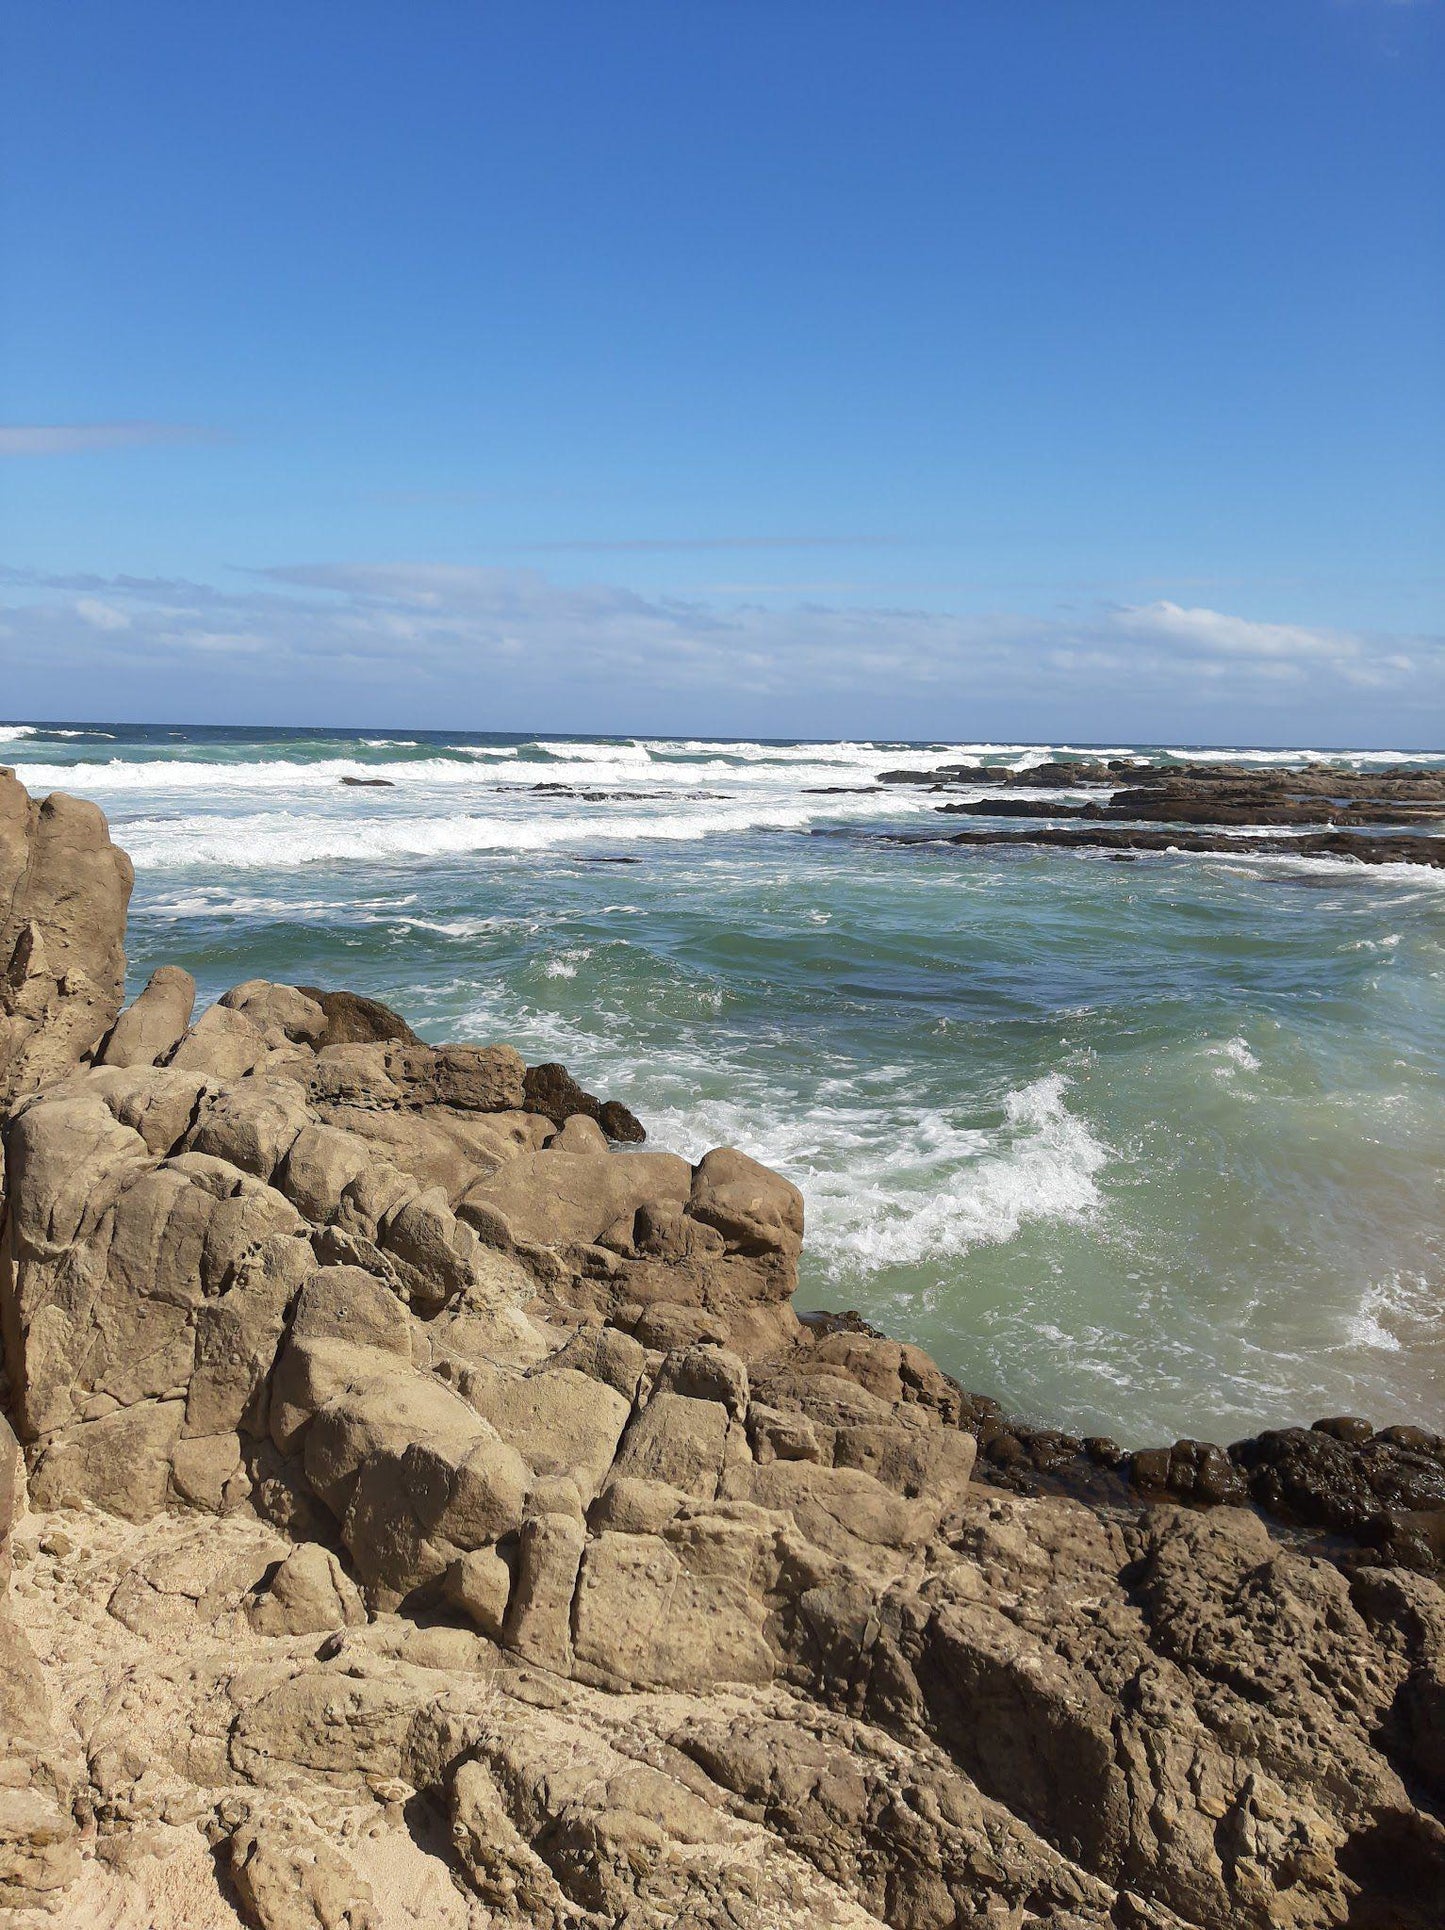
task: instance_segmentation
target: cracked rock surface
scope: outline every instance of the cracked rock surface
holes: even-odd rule
[[[87,950],[84,1026],[38,1002],[8,1097],[0,1276],[9,1429],[0,1442],[0,1921],[152,1930],[482,1930],[482,1926],[1053,1926],[1427,1930],[1445,1897],[1445,1595],[1431,1574],[1300,1552],[1244,1506],[1105,1505],[1003,1492],[976,1479],[967,1401],[922,1352],[867,1332],[802,1324],[790,1308],[804,1219],[795,1188],[731,1148],[693,1164],[647,1146],[633,1114],[499,1044],[425,1045],[382,1006],[336,993],[250,980],[196,1018],[185,974],[161,972],[123,1015],[118,992],[128,871],[96,815],[69,819],[78,897],[37,940],[52,962],[83,926]],[[49,808],[25,806],[26,861]]]

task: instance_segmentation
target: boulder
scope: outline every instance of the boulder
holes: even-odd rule
[[[670,1520],[660,1533],[603,1532],[588,1542],[583,1557],[576,1600],[573,1667],[581,1678],[614,1688],[694,1690],[728,1684],[771,1682],[778,1663],[764,1633],[779,1569],[774,1533],[767,1523],[692,1510]]]
[[[322,1006],[295,987],[257,979],[244,982],[223,994],[219,1001],[221,1007],[243,1013],[265,1034],[278,1032],[291,1042],[313,1046],[319,1044],[327,1030],[327,1016]]]
[[[62,1088],[28,1106],[11,1127],[7,1143],[15,1195],[6,1224],[3,1293],[7,1355],[13,1360],[20,1430],[29,1439],[109,1407],[184,1393],[194,1365],[197,1325],[203,1303],[229,1291],[248,1255],[264,1240],[297,1232],[299,1219],[276,1192],[224,1163],[193,1152],[157,1163],[136,1133],[118,1124],[102,1102]]]
[[[503,1636],[505,1645],[526,1660],[565,1676],[572,1668],[572,1614],[579,1570],[588,1535],[583,1523],[570,1514],[532,1514],[522,1524],[515,1581],[511,1593]]]
[[[177,966],[161,966],[154,971],[140,994],[120,1016],[96,1054],[96,1063],[123,1068],[157,1065],[172,1053],[190,1026],[197,988],[190,973]]]
[[[409,1196],[386,1214],[379,1230],[379,1244],[396,1265],[419,1309],[433,1311],[471,1286],[476,1278],[477,1237],[471,1228],[452,1214],[444,1189],[437,1187]]]
[[[671,1154],[595,1154],[547,1149],[512,1161],[491,1178],[470,1189],[458,1209],[464,1220],[474,1206],[484,1207],[504,1220],[514,1239],[548,1245],[591,1244],[616,1223],[635,1214],[641,1205],[668,1200],[680,1206],[687,1200],[693,1179],[686,1162]]]
[[[210,1092],[198,1101],[195,1121],[183,1143],[189,1149],[216,1157],[257,1178],[269,1181],[309,1122],[304,1091],[289,1080],[245,1081]]]
[[[0,768],[0,1119],[20,1098],[63,1076],[97,1046],[114,1024],[120,1010],[125,976],[124,931],[134,874],[128,858],[110,840],[105,817],[93,804],[58,793],[35,802],[11,770]]]
[[[446,1575],[460,1555],[490,1546],[521,1528],[529,1473],[515,1450],[490,1428],[478,1423],[469,1435],[446,1431],[404,1442],[395,1436],[368,1451],[359,1467],[343,1522],[343,1536],[358,1575],[376,1604],[390,1607]]]
[[[373,1910],[373,1892],[352,1863],[323,1832],[297,1819],[266,1816],[261,1822],[244,1824],[229,1838],[228,1857],[231,1879],[249,1922],[259,1930],[381,1930],[381,1919]]]
[[[349,1388],[391,1374],[401,1374],[411,1363],[411,1332],[404,1305],[386,1283],[354,1266],[330,1266],[310,1272],[298,1295],[289,1334],[277,1361],[270,1388],[269,1430],[278,1448],[291,1453],[300,1443],[311,1421],[332,1399]]]
[[[721,1347],[697,1344],[668,1354],[654,1382],[654,1393],[669,1392],[701,1400],[722,1403],[732,1418],[741,1419],[749,1406],[749,1381],[746,1365],[738,1356]]]
[[[50,1790],[23,1786],[0,1786],[0,1909],[51,1912],[63,1907],[63,1897],[81,1874],[80,1836],[73,1819]]]
[[[732,1249],[753,1255],[779,1256],[790,1267],[795,1267],[803,1239],[803,1201],[798,1189],[779,1175],[734,1149],[720,1148],[706,1154],[693,1172],[688,1209],[691,1217],[718,1230]]]
[[[610,1150],[606,1135],[594,1120],[582,1114],[574,1114],[565,1121],[562,1127],[547,1142],[548,1149],[554,1152],[582,1154],[605,1154]]]
[[[11,1537],[14,1524],[21,1511],[24,1491],[24,1470],[19,1444],[8,1422],[0,1414],[0,1612],[8,1596],[11,1567]]]
[[[171,1458],[184,1420],[184,1402],[175,1400],[142,1400],[48,1435],[36,1461],[31,1480],[33,1505],[43,1508],[73,1508],[91,1504],[128,1520],[143,1521],[163,1509],[169,1492]]]
[[[448,1571],[445,1584],[447,1599],[471,1620],[481,1633],[494,1641],[501,1641],[514,1579],[512,1566],[495,1547],[485,1547],[460,1555]]]
[[[790,1515],[803,1538],[825,1552],[847,1558],[867,1567],[894,1553],[908,1553],[923,1548],[938,1525],[943,1510],[938,1500],[901,1498],[862,1470],[825,1468],[808,1461],[776,1459],[766,1465],[734,1464],[721,1475],[719,1495]]]
[[[630,1143],[641,1143],[647,1137],[641,1124],[628,1108],[616,1101],[602,1102],[584,1090],[561,1064],[550,1062],[527,1069],[525,1077],[525,1102],[527,1109],[549,1119],[563,1130],[572,1118],[585,1118],[596,1123],[606,1139]]]
[[[266,1057],[271,1045],[264,1031],[248,1014],[217,1004],[209,1008],[186,1032],[166,1063],[179,1070],[195,1071],[219,1080],[238,1080],[254,1070]]]
[[[243,1429],[251,1436],[263,1437],[269,1425],[269,1406],[277,1391],[273,1374],[289,1307],[316,1266],[311,1243],[298,1233],[280,1232],[258,1240],[236,1266],[226,1291],[204,1301],[196,1311],[194,1363],[186,1390],[186,1436],[205,1437]]]
[[[101,1099],[118,1123],[129,1127],[140,1136],[148,1152],[159,1157],[179,1152],[197,1114],[202,1095],[211,1088],[206,1075],[168,1067],[113,1067],[107,1064],[76,1085],[76,1090]]]
[[[396,1041],[411,1044],[422,1043],[403,1018],[380,1002],[347,990],[325,990],[312,986],[298,986],[296,990],[320,1007],[326,1018],[325,1030],[316,1042],[318,1050],[331,1046]]]
[[[728,1409],[719,1402],[664,1391],[655,1393],[629,1427],[620,1447],[615,1466],[615,1477],[646,1481],[657,1481],[686,1494],[711,1501],[717,1494],[724,1464],[729,1431]]]
[[[631,1411],[631,1398],[604,1381],[561,1364],[566,1355],[558,1355],[542,1369],[520,1377],[477,1368],[465,1369],[458,1382],[460,1391],[481,1416],[521,1455],[535,1478],[566,1476],[575,1482],[584,1504],[591,1502],[606,1478]]]
[[[246,1608],[251,1627],[261,1634],[292,1635],[322,1633],[366,1623],[366,1612],[359,1593],[334,1554],[314,1543],[302,1543],[291,1551],[269,1574]]]

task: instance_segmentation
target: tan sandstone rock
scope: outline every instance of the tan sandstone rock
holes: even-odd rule
[[[120,1016],[95,1057],[97,1063],[121,1068],[155,1066],[173,1052],[189,1028],[197,990],[191,974],[177,966],[161,966],[154,971],[140,994]]]

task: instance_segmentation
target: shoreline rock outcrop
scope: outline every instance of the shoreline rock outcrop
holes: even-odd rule
[[[1373,1500],[1420,1514],[1434,1449],[1336,1430],[1311,1443],[1263,1436],[1248,1456],[1166,1455],[1149,1506],[1147,1456],[1107,1495],[1007,1492],[1091,1452],[1010,1427],[918,1350],[845,1319],[800,1321],[790,1305],[804,1233],[802,1198],[785,1179],[729,1147],[690,1162],[647,1146],[633,1114],[499,1044],[427,1045],[386,1008],[346,993],[248,980],[196,1017],[186,974],[159,972],[125,1013],[117,1008],[127,869],[86,819],[87,869],[57,913],[56,958],[84,917],[88,941],[26,1018],[6,1117],[0,1303],[11,1436],[0,1436],[0,1559],[15,1570],[0,1616],[0,1908],[20,1924],[478,1930],[487,1925],[956,1930],[956,1926],[1426,1930],[1445,1891],[1445,1594],[1383,1547],[1348,1563],[1280,1539],[1251,1506],[1261,1482],[1288,1509],[1355,1469]]]
[[[125,971],[124,926],[134,876],[128,857],[111,843],[103,814],[91,803],[58,792],[38,802],[31,799],[11,769],[0,768],[0,1118],[17,1101],[79,1063],[113,1024],[122,1004]]]
[[[1233,762],[1155,765],[1132,758],[1104,760],[1078,756],[1028,768],[947,765],[928,770],[897,769],[880,774],[879,787],[906,785],[956,797],[935,807],[943,814],[983,819],[1048,820],[1035,828],[1010,832],[979,829],[952,834],[908,832],[895,841],[989,847],[1008,845],[1121,853],[1224,852],[1342,858],[1367,863],[1417,863],[1438,868],[1445,865],[1445,770],[1406,764],[1368,771],[1322,761],[1262,768]],[[1063,792],[1083,802],[1014,794],[1021,791]],[[1268,827],[1297,827],[1296,836],[1269,836]]]

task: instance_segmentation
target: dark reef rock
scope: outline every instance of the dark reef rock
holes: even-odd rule
[[[380,1002],[349,991],[327,991],[311,986],[298,986],[298,990],[321,1006],[326,1016],[326,1029],[317,1042],[317,1049],[336,1045],[396,1042],[419,1045],[420,1039],[400,1016]]]
[[[1079,1440],[1057,1430],[1014,1422],[986,1395],[962,1394],[960,1422],[978,1441],[980,1479],[1022,1494],[1058,1493],[1095,1503],[1174,1502],[1196,1507],[1246,1506],[1289,1528],[1318,1531],[1342,1545],[1329,1551],[1352,1563],[1383,1560],[1405,1568],[1445,1571],[1445,1439],[1427,1430],[1400,1425],[1377,1430],[1359,1417],[1331,1417],[1306,1427],[1270,1430],[1228,1446],[1186,1439],[1164,1448],[1127,1451],[1107,1439]]]
[[[1255,855],[1344,858],[1368,864],[1406,863],[1445,868],[1445,837],[1409,834],[1374,836],[1350,831],[1300,834],[1292,837],[1233,835],[1224,832],[1172,831],[1049,824],[1023,833],[963,832],[944,837],[913,833],[895,833],[890,841],[901,844],[948,844],[959,847],[1034,847],[1081,851],[1227,854],[1242,857]]]
[[[1248,1477],[1250,1492],[1256,1503],[1278,1517],[1365,1539],[1382,1533],[1378,1518],[1383,1515],[1411,1515],[1445,1509],[1445,1441],[1420,1429],[1390,1428],[1363,1440],[1344,1440],[1333,1430],[1337,1423],[1324,1428],[1272,1430],[1231,1447],[1231,1456]]]
[[[1227,1451],[1215,1444],[1183,1439],[1168,1449],[1138,1451],[1130,1458],[1130,1478],[1142,1494],[1164,1496],[1199,1505],[1244,1504],[1249,1500],[1249,1487]]]
[[[1024,770],[960,766],[884,772],[879,782],[971,794],[936,806],[942,814],[1072,821],[1018,834],[960,833],[951,842],[1012,842],[1068,849],[1187,851],[1241,850],[1442,866],[1445,852],[1445,771],[1398,766],[1372,773],[1323,763],[1263,769],[1228,763],[1167,766],[1081,759],[1056,761]],[[1222,827],[1311,827],[1322,829],[1291,840],[1225,837]],[[1095,793],[1082,803],[1035,796],[971,795],[983,788],[987,792],[1071,790]],[[1181,833],[1083,829],[1107,823],[1112,826],[1188,826]],[[1357,835],[1374,826],[1396,827],[1395,835]],[[1402,828],[1421,826],[1413,836]]]
[[[615,1100],[601,1101],[585,1091],[560,1063],[548,1062],[527,1069],[524,1084],[525,1110],[545,1116],[561,1127],[571,1117],[581,1115],[596,1121],[609,1139],[623,1143],[642,1143],[647,1136],[642,1124],[626,1106]]]

